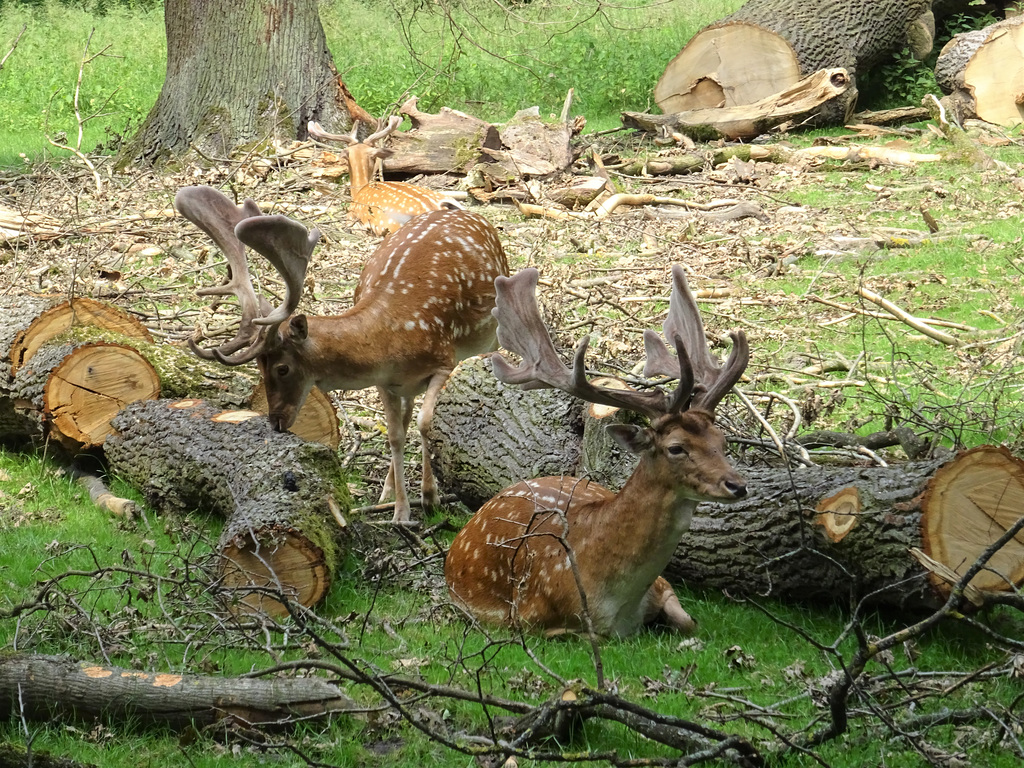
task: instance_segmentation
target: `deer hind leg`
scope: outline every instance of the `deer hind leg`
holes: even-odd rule
[[[404,470],[404,451],[408,426],[411,420],[412,408],[412,399],[392,394],[382,388],[377,388],[384,406],[391,457],[391,463],[380,499],[382,503],[394,496],[395,502],[394,522],[409,522],[411,518],[411,510],[407,493]]]
[[[432,470],[428,445],[427,434],[430,428],[434,411],[439,394],[451,371],[447,370],[433,375],[429,382],[419,414],[417,425],[422,438],[423,454],[422,482],[421,486],[422,500],[424,510],[436,507],[440,504],[440,496]]]
[[[684,634],[693,634],[697,627],[696,621],[682,608],[677,596],[668,581],[662,577],[658,577],[649,589],[647,595],[644,619],[645,624],[661,619],[671,628]]]

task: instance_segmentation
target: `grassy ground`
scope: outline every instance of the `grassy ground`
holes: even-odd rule
[[[1020,329],[1023,316],[1019,172],[983,171],[951,161],[914,167],[764,164],[742,175],[728,165],[683,178],[631,177],[615,172],[615,161],[664,151],[634,136],[590,137],[580,143],[601,153],[620,188],[691,199],[743,198],[760,206],[766,218],[717,223],[695,215],[673,220],[658,210],[623,212],[602,222],[526,219],[507,204],[479,208],[499,226],[513,269],[536,264],[550,284],[544,302],[564,347],[589,330],[595,367],[628,367],[640,357],[639,330],[660,323],[670,263],[686,263],[694,289],[722,288],[726,295],[700,302],[712,335],[740,326],[750,335],[754,357],[743,389],[756,398],[786,397],[801,412],[800,430],[835,429],[859,433],[905,424],[948,448],[1004,441],[1019,451],[1022,441]],[[439,579],[439,551],[452,535],[443,529],[425,553],[368,525],[352,535],[352,554],[319,614],[334,624],[318,644],[300,622],[245,628],[229,627],[204,588],[203,574],[221,523],[200,514],[119,522],[106,517],[46,456],[0,451],[0,649],[60,654],[137,669],[238,674],[300,657],[331,661],[341,654],[362,668],[454,684],[532,703],[557,695],[565,680],[596,684],[592,647],[579,637],[553,641],[500,634],[489,640],[453,614]],[[200,306],[193,287],[218,279],[209,262],[198,264],[204,241],[178,221],[156,219],[104,234],[84,234],[84,225],[169,205],[176,188],[197,178],[160,176],[143,170],[104,179],[103,194],[73,161],[54,167],[35,163],[45,126],[74,131],[68,99],[91,27],[90,53],[105,51],[87,70],[82,103],[113,112],[82,145],[103,139],[103,123],[117,127],[145,115],[163,77],[159,12],[94,16],[46,5],[33,11],[3,9],[0,44],[29,29],[1,74],[0,158],[31,155],[22,172],[0,175],[0,197],[19,208],[43,210],[63,224],[64,238],[24,241],[0,253],[0,292],[75,291],[114,302],[134,312],[170,344],[189,336]],[[655,629],[601,645],[603,672],[613,691],[655,711],[743,735],[764,748],[821,721],[823,676],[848,662],[856,645],[849,606],[742,601],[695,585],[678,585],[680,599],[702,626],[694,642]],[[531,103],[556,112],[571,85],[592,127],[613,127],[619,108],[645,109],[652,80],[690,32],[739,3],[686,3],[624,11],[543,46],[543,32],[525,24],[488,38],[488,47],[531,67],[529,75],[464,48],[453,78],[432,77],[406,52],[384,5],[324,4],[324,25],[339,60],[371,62],[344,75],[369,110],[379,112],[408,92],[497,119]],[[850,733],[806,755],[790,753],[779,764],[913,767],[966,761],[995,768],[1019,765],[1021,618],[1013,611],[995,610],[970,623],[950,620],[872,663],[856,700]],[[279,748],[254,747],[244,733],[136,729],[130,724],[32,724],[13,717],[0,724],[0,742],[21,743],[101,766],[421,765],[473,766],[474,758],[443,748],[385,710],[276,735]],[[346,220],[344,188],[310,180],[308,166],[285,165],[260,178],[233,168],[212,170],[199,180],[256,197],[308,206],[302,220],[327,232],[315,256],[316,295],[305,300],[310,312],[327,313],[346,306],[361,266],[376,244]],[[368,504],[379,491],[386,466],[378,403],[356,392],[341,400],[362,447],[351,463],[353,491]],[[569,749],[617,752],[619,761],[670,758],[672,752],[611,723],[592,723]],[[863,314],[878,310],[856,295],[864,285],[916,314],[970,327],[949,329],[961,346],[940,345],[898,321]],[[436,731],[487,733],[487,717],[477,705],[423,701],[421,714]],[[949,147],[920,124],[901,133],[859,139],[927,153]],[[439,62],[449,56],[434,43],[437,18],[406,14],[421,58]],[[940,713],[946,707],[984,715],[968,723],[890,727],[885,719]],[[1020,138],[978,134],[974,140],[1015,169],[1024,167]],[[864,634],[875,638],[900,629],[916,617],[871,611],[859,617]],[[11,615],[11,607],[31,598],[40,582],[71,572],[41,610]],[[793,424],[786,407],[758,398],[765,417],[783,434]],[[724,408],[734,434],[759,436],[732,400]],[[927,231],[922,208],[939,222],[941,238],[910,246],[911,235]],[[891,248],[871,249],[842,239],[892,234]],[[458,527],[467,511],[452,506],[428,522]],[[535,1],[519,11],[534,22],[555,11]],[[521,52],[539,48],[559,55],[541,63]],[[364,686],[348,690],[369,705],[376,700]],[[182,589],[170,583],[185,572],[199,579]],[[890,463],[906,458],[895,448],[880,453]],[[825,140],[846,142],[847,132],[831,130]],[[410,445],[409,472],[415,477],[415,445]],[[805,146],[813,136],[784,137]]]

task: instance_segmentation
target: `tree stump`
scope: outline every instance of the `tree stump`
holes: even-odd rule
[[[132,404],[113,420],[114,433],[106,440],[105,453],[111,470],[137,487],[156,510],[178,512],[203,510],[220,514],[226,521],[218,545],[221,585],[234,596],[239,609],[278,615],[287,610],[277,595],[306,606],[317,604],[327,592],[340,558],[339,534],[349,503],[337,453],[318,443],[308,442],[292,434],[275,432],[266,419],[251,411],[220,411],[203,402],[159,400]]]
[[[959,122],[970,117],[1005,126],[1017,125],[1024,119],[1024,15],[1004,19],[981,30],[974,30],[956,35],[943,47],[936,62],[935,73],[938,84],[947,95],[941,102],[952,112]]]
[[[160,380],[152,365],[137,351],[126,345],[107,342],[81,342],[52,340],[39,347],[29,360],[18,369],[6,394],[22,419],[8,426],[27,429],[29,438],[38,443],[52,437],[72,453],[101,446],[111,430],[110,421],[126,404],[139,400],[154,399],[160,394]]]
[[[934,27],[930,0],[813,0],[750,0],[735,13],[699,31],[665,69],[654,90],[655,101],[664,113],[750,104],[793,86],[802,78],[824,69],[845,68],[855,86],[856,77],[908,43],[921,58],[931,50]],[[849,102],[842,110],[843,116],[856,99],[856,87],[849,90]]]

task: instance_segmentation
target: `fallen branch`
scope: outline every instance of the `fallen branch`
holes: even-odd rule
[[[932,339],[949,346],[960,346],[961,342],[955,338],[930,326],[924,321],[908,313],[876,293],[860,285],[858,289],[858,295],[885,309],[904,323]]]

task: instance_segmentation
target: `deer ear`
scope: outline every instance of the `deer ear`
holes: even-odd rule
[[[292,317],[289,322],[289,335],[294,341],[299,342],[304,341],[308,335],[308,324],[307,317],[303,314],[299,314]]]
[[[652,441],[649,432],[646,428],[634,425],[624,424],[613,424],[606,427],[609,434],[621,447],[635,454],[641,454],[651,447]]]

